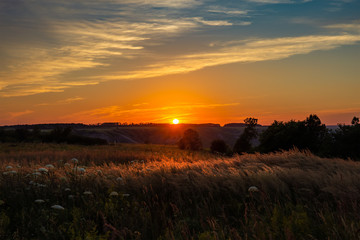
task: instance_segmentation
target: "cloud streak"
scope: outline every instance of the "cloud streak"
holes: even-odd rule
[[[24,96],[48,92],[60,92],[67,88],[96,84],[110,80],[117,80],[147,78],[190,72],[208,67],[238,62],[243,63],[282,59],[299,54],[305,54],[319,50],[327,50],[359,42],[359,23],[335,24],[325,28],[333,34],[269,38],[264,37],[242,36],[242,30],[253,26],[255,11],[252,7],[260,4],[293,3],[302,3],[308,1],[266,0],[253,0],[243,1],[234,7],[227,4],[223,6],[215,1],[179,0],[101,0],[47,1],[43,0],[19,1],[5,0],[0,3],[0,35],[5,37],[0,38],[0,97],[9,97]],[[222,35],[226,29],[233,40],[225,41],[217,36],[212,36],[213,32],[219,31]],[[220,38],[220,43],[209,46],[209,42],[216,42]],[[193,40],[192,36],[198,36],[200,40]],[[239,32],[239,34],[232,36],[233,32]]]
[[[268,39],[257,39],[245,41],[238,45],[234,43],[230,46],[218,49],[214,51],[188,55],[179,56],[175,59],[170,61],[149,65],[143,70],[135,71],[128,74],[112,76],[108,76],[107,79],[124,79],[145,78],[156,77],[164,75],[185,73],[213,66],[239,62],[244,63],[283,59],[294,55],[303,54],[307,54],[314,51],[323,50],[330,50],[341,46],[354,44],[360,41],[360,35],[343,34],[345,35],[323,36],[319,35],[298,37],[291,37]]]

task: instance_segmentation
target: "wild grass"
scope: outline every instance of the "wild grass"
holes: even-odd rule
[[[180,151],[175,147],[150,145],[126,145],[86,147],[35,144],[37,145],[1,145],[0,156],[0,168],[4,172],[0,177],[0,239],[7,239],[359,239],[360,223],[360,163],[338,159],[326,159],[317,157],[308,152],[292,151],[263,155],[257,154],[237,156],[228,158],[212,155],[206,152],[196,152]],[[40,170],[48,164],[52,164],[55,168],[47,167],[48,171]],[[255,186],[259,191],[249,191],[250,186]],[[65,209],[56,209],[55,205],[59,205]]]

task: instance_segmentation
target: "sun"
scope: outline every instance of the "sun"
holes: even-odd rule
[[[173,119],[172,123],[173,121],[173,124],[179,124],[179,120],[177,119]]]

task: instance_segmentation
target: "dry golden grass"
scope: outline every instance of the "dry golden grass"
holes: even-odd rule
[[[0,168],[5,173],[0,177],[1,207],[0,234],[2,238],[29,239],[73,239],[80,238],[99,239],[103,238],[122,239],[358,239],[360,228],[359,204],[360,198],[360,163],[338,159],[325,159],[317,157],[308,152],[292,151],[263,155],[259,154],[245,155],[228,158],[212,155],[206,152],[190,152],[182,151],[170,146],[138,145],[105,146],[97,147],[81,147],[50,145],[36,145],[4,146],[0,154]],[[55,169],[48,169],[48,173],[32,174],[48,164],[54,165]],[[56,204],[63,206],[65,210],[55,210],[50,207]],[[259,191],[249,192],[250,186],[255,186]],[[38,199],[43,199],[44,203],[34,203]],[[74,157],[78,159],[78,164],[71,161]]]

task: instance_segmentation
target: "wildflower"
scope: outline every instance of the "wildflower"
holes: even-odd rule
[[[66,167],[72,166],[68,163],[65,163],[64,166],[68,166]]]
[[[71,189],[69,188],[65,188],[64,191],[71,191]]]
[[[46,185],[44,184],[37,183],[36,185],[39,187],[46,187]]]
[[[110,198],[112,196],[118,196],[119,194],[115,191],[114,191],[109,194]]]
[[[85,168],[81,167],[75,167],[74,166],[73,171],[81,173],[85,173],[86,169],[85,171]]]
[[[6,168],[8,170],[14,168],[11,166],[6,166],[5,170]]]
[[[17,168],[21,168],[21,164],[20,166],[18,163]]]
[[[13,174],[17,174],[17,171],[13,170],[11,171],[10,171],[7,173]]]
[[[118,177],[116,180],[121,182],[122,180],[123,182],[123,178],[122,177]]]
[[[45,168],[40,168],[36,171],[43,173],[48,173],[48,170]]]
[[[35,199],[35,203],[44,203],[45,201],[41,199],[37,199],[36,201]]]
[[[8,175],[10,173],[8,172],[3,172],[3,175]]]
[[[248,191],[251,192],[258,192],[259,190],[256,186],[252,186],[250,187],[249,187]]]
[[[102,173],[102,171],[101,170],[97,170],[97,172],[100,176]]]
[[[61,179],[59,180],[63,181],[67,181],[67,178],[63,176],[59,178]]]
[[[123,197],[129,197],[131,195],[129,194],[122,194]]]
[[[57,210],[64,210],[65,208],[60,205],[54,205],[50,207]]]
[[[78,162],[78,159],[76,158],[72,158],[71,161],[75,164],[79,163]]]
[[[37,171],[33,173],[32,174],[36,176],[40,176],[41,174],[41,173]]]
[[[49,169],[54,169],[55,167],[51,164],[47,164],[45,167]]]
[[[90,191],[86,191],[82,194],[87,195],[92,195],[92,192]]]

